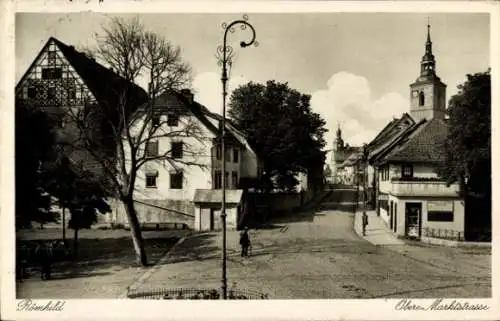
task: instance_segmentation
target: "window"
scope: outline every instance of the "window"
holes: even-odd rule
[[[148,142],[146,145],[145,156],[148,157],[153,157],[158,156],[158,143],[157,141],[155,142]]]
[[[449,222],[453,222],[454,218],[454,216],[453,212],[445,211],[431,211],[433,212],[428,212],[428,221],[432,221]]]
[[[221,171],[217,170],[214,173],[214,181],[213,185],[214,189],[220,189],[222,184],[222,182]]]
[[[160,116],[153,116],[152,119],[152,126],[154,127],[158,127],[160,124]]]
[[[47,96],[48,100],[54,100],[56,97],[56,91],[55,87],[49,87],[47,90]]]
[[[170,188],[173,189],[182,189],[183,185],[183,172],[176,172],[174,173],[170,173]]]
[[[56,52],[54,51],[49,51],[48,54],[48,63],[51,64],[55,64],[56,60]]]
[[[234,189],[238,188],[238,175],[237,171],[232,171],[232,186]]]
[[[402,177],[405,178],[409,178],[413,177],[413,166],[411,165],[403,165],[402,168]]]
[[[178,126],[179,119],[178,115],[170,114],[167,119],[167,125],[173,127]]]
[[[42,71],[42,79],[60,79],[62,76],[62,69],[60,68],[43,68]]]
[[[424,94],[425,93],[421,92],[419,94],[419,106],[423,106],[425,103],[425,99]]]
[[[36,87],[32,86],[31,86],[27,88],[29,89],[28,90],[27,92],[28,98],[35,98],[37,94],[37,90]]]
[[[68,98],[71,99],[76,99],[76,92],[75,88],[69,88],[67,92]]]
[[[217,147],[216,150],[216,159],[219,160],[221,159],[222,155],[221,147]]]
[[[229,172],[225,172],[225,176],[224,181],[225,187],[229,187]]]
[[[183,143],[181,142],[172,142],[171,148],[172,152],[172,157],[175,158],[182,158],[183,156]]]
[[[389,180],[390,173],[390,169],[389,165],[388,165],[381,167],[380,177],[381,175],[381,181],[384,181]]]
[[[157,178],[158,174],[156,173],[149,173],[151,174],[146,174],[146,187],[150,188],[155,187],[157,187]]]
[[[238,163],[239,159],[239,150],[236,148],[234,148],[233,151],[233,161],[234,163]]]

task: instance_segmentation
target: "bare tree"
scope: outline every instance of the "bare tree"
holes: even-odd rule
[[[189,65],[182,60],[180,48],[173,45],[161,37],[147,30],[136,20],[113,19],[108,27],[103,29],[103,35],[98,37],[97,49],[93,50],[95,58],[104,63],[129,82],[135,82],[139,76],[145,77],[149,79],[148,99],[138,107],[139,100],[132,87],[109,88],[116,100],[96,103],[90,100],[86,102],[84,108],[69,110],[68,116],[76,126],[79,134],[77,141],[71,142],[89,153],[102,170],[106,180],[106,187],[124,206],[130,227],[137,262],[144,266],[148,264],[144,243],[136,210],[134,204],[134,193],[139,171],[147,162],[158,162],[177,169],[183,166],[205,166],[198,160],[203,151],[198,142],[203,142],[201,129],[193,117],[181,117],[175,129],[166,125],[167,118],[158,118],[160,111],[154,108],[156,98],[163,92],[184,87],[190,83],[191,70]],[[173,158],[172,149],[156,154],[149,154],[147,147],[150,142],[167,137],[183,140],[185,157],[181,159]]]

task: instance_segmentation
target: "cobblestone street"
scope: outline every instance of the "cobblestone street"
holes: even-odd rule
[[[318,209],[296,215],[292,218],[279,221],[268,229],[250,231],[253,246],[250,258],[239,257],[238,232],[228,231],[228,285],[236,284],[238,288],[248,288],[268,293],[272,299],[354,298],[435,297],[491,297],[491,259],[490,248],[464,249],[418,244],[374,245],[362,239],[354,232],[352,206],[333,202],[333,198],[320,205]],[[137,288],[178,287],[220,287],[221,267],[221,233],[201,233],[188,238],[171,254],[170,258]]]

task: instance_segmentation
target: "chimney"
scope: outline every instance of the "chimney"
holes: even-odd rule
[[[193,103],[194,99],[194,94],[192,93],[190,89],[181,89],[181,94],[187,99],[189,103]]]

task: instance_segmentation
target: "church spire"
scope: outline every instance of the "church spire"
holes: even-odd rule
[[[342,150],[344,147],[344,142],[342,138],[342,132],[340,127],[340,123],[339,121],[336,135],[335,144],[336,150]]]
[[[428,18],[427,31],[427,42],[428,44],[432,44],[430,36],[430,22]]]
[[[423,57],[422,56],[421,67],[421,76],[435,76],[435,64],[436,64],[434,56],[432,52],[432,43],[430,33],[430,21],[428,21],[427,28],[427,39],[425,45],[425,53]]]

